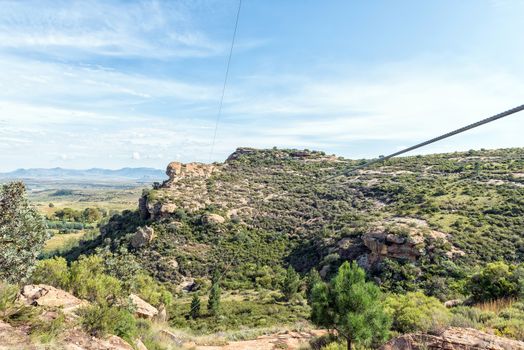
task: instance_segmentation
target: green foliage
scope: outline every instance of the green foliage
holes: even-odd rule
[[[66,327],[66,319],[64,314],[60,312],[57,316],[50,320],[46,320],[38,319],[32,324],[29,332],[32,338],[36,338],[40,343],[49,343],[56,339]]]
[[[298,273],[294,270],[292,266],[289,266],[286,272],[285,278],[283,282],[282,288],[282,292],[286,300],[289,301],[296,295],[300,286],[300,277]]]
[[[102,257],[95,255],[90,256],[82,256],[79,260],[72,263],[70,271],[71,277],[71,287],[74,294],[79,297],[91,301],[95,301],[102,304],[114,301],[118,298],[123,296],[122,283],[117,278],[108,275],[104,273],[104,267]]]
[[[133,286],[132,291],[137,294],[146,301],[154,306],[158,307],[162,304],[166,306],[170,306],[173,301],[173,296],[165,286],[160,284],[156,281],[150,276],[142,272],[140,272],[133,278],[132,282]]]
[[[37,310],[24,304],[17,302],[17,298],[19,290],[18,285],[13,285],[0,281],[0,320],[14,325],[25,322],[34,318],[36,315]]]
[[[220,279],[221,277],[217,268],[213,271],[212,284],[210,289],[207,309],[209,314],[214,316],[218,315],[220,307],[220,296],[221,292],[220,285]]]
[[[508,265],[502,261],[489,263],[477,273],[472,276],[466,286],[466,290],[471,294],[473,300],[477,302],[510,297],[517,297],[524,291],[523,287],[524,277],[522,273],[522,268],[517,269],[513,266]]]
[[[383,310],[381,293],[379,288],[372,283],[365,281],[365,272],[355,262],[351,264],[344,262],[340,267],[337,274],[329,284],[323,283],[318,283],[314,286],[312,294],[312,306],[311,320],[318,325],[330,329],[335,329],[348,341],[348,349],[354,343],[367,346],[380,343],[386,339],[389,333],[390,320]]]
[[[197,292],[193,297],[190,306],[189,317],[192,317],[190,318],[195,319],[199,317],[200,316],[201,308],[201,304],[199,296]]]
[[[391,295],[386,298],[385,307],[386,312],[390,315],[393,321],[392,325],[393,329],[402,333],[419,332],[437,331],[448,325],[451,319],[451,313],[439,300],[433,297],[429,297],[420,292],[409,292],[402,295]]]
[[[322,282],[321,276],[320,276],[319,272],[315,269],[311,269],[307,277],[307,288],[306,292],[308,303],[311,304],[312,302],[312,292],[315,285]]]
[[[0,185],[0,247],[0,279],[14,283],[22,281],[29,276],[34,266],[36,259],[43,247],[46,240],[49,236],[46,232],[43,218],[38,214],[36,210],[30,207],[25,196],[25,185],[21,182],[14,182],[3,185]]]
[[[32,283],[37,284],[48,284],[61,289],[68,290],[70,285],[70,275],[66,260],[61,257],[54,257],[56,258],[42,260],[38,261],[34,270],[31,277]]]
[[[131,343],[133,343],[137,333],[137,328],[136,321],[132,314],[126,309],[108,305],[95,303],[95,304],[81,310],[81,323],[84,329],[91,335],[99,337],[103,337],[109,334],[113,334],[118,336]]]

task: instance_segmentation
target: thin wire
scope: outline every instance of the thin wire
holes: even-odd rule
[[[356,171],[374,164],[382,162],[397,156],[433,143],[480,126],[494,121],[524,110],[524,104],[508,110],[490,117],[468,125],[423,142],[417,144],[399,151],[380,158],[374,159],[364,164],[354,167],[340,175],[331,176],[326,179],[328,181],[342,176],[346,176]]]
[[[216,139],[218,127],[221,115],[222,114],[223,102],[228,79],[233,50],[236,38],[237,30],[239,21],[239,17],[242,3],[242,0],[239,0],[238,8],[236,18],[232,40],[228,58],[221,96],[217,115],[216,120],[209,158],[210,163],[211,161],[214,150]]]

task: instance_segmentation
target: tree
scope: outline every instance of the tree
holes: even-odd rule
[[[0,280],[5,280],[9,282],[17,283],[26,279],[30,274],[35,264],[36,259],[49,236],[46,232],[45,223],[43,219],[34,208],[31,208],[25,196],[25,185],[21,182],[13,182],[0,186]]]
[[[218,270],[219,269],[215,269],[213,273],[212,279],[211,281],[212,283],[209,296],[208,304],[207,308],[210,315],[217,315],[219,311],[220,305],[220,296],[221,292],[220,285],[220,276]]]
[[[373,283],[365,281],[365,272],[354,261],[351,265],[345,261],[340,267],[336,276],[328,283],[319,282],[314,285],[312,292],[311,318],[314,323],[325,328],[337,330],[339,336],[345,338],[348,350],[352,349],[352,343],[368,346],[384,341],[387,337],[390,325],[390,317],[383,311],[381,290]]]
[[[284,295],[287,301],[289,301],[298,291],[300,284],[300,277],[296,271],[294,270],[292,266],[289,266],[286,272],[285,278],[283,282],[282,288],[282,292]]]
[[[310,304],[312,303],[312,292],[315,285],[322,282],[321,276],[320,275],[318,271],[314,268],[309,272],[307,279],[307,288],[306,293],[309,305]]]
[[[191,303],[190,310],[189,314],[190,318],[195,319],[199,317],[200,316],[201,304],[199,296],[197,292],[193,297]]]
[[[466,286],[467,291],[471,294],[473,301],[479,302],[509,297],[516,297],[521,293],[519,279],[521,277],[518,269],[514,266],[510,266],[501,260],[497,262],[489,263],[481,270],[470,278]]]

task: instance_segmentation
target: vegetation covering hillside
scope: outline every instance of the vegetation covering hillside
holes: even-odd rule
[[[303,274],[316,267],[324,276],[332,274],[344,260],[358,259],[379,282],[384,289],[398,292],[421,289],[444,300],[463,294],[464,280],[475,271],[476,266],[499,260],[512,264],[522,262],[524,253],[524,149],[491,150],[399,158],[345,175],[346,171],[363,162],[343,159],[312,151],[239,149],[223,164],[216,164],[208,174],[185,172],[171,175],[171,180],[144,193],[142,211],[128,212],[112,218],[98,239],[71,253],[70,258],[89,252],[95,247],[106,246],[114,251],[127,246],[148,271],[162,282],[180,281],[184,276],[205,277],[217,263],[227,270],[223,282],[230,288],[276,287],[288,263]],[[134,248],[129,244],[138,227],[147,225],[154,229],[155,239],[143,246]],[[390,247],[389,252],[375,250]]]
[[[485,150],[394,159],[352,172],[363,160],[349,160],[309,150],[259,150],[243,148],[236,151],[225,162],[208,165],[171,163],[167,169],[168,180],[144,191],[135,210],[125,210],[110,217],[92,210],[53,209],[50,219],[66,215],[71,222],[96,222],[100,227],[98,234],[90,234],[69,250],[55,250],[57,257],[38,261],[35,271],[22,271],[26,282],[50,284],[94,304],[79,315],[85,331],[96,336],[112,333],[131,340],[138,335],[154,349],[169,349],[156,340],[157,325],[137,323],[126,297],[133,292],[155,307],[167,310],[165,318],[170,326],[197,335],[219,332],[227,339],[250,338],[282,328],[302,330],[315,326],[338,330],[337,335],[350,343],[375,349],[391,335],[416,331],[438,333],[447,326],[476,328],[520,340],[524,340],[524,220],[524,149]],[[326,335],[311,347],[317,350],[334,339]]]

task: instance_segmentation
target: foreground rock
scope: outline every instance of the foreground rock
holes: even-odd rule
[[[62,308],[64,312],[71,312],[83,306],[89,305],[88,303],[67,292],[49,285],[41,284],[36,285],[27,285],[22,288],[20,299],[24,303],[29,305],[51,307],[58,307]]]
[[[474,329],[449,327],[441,335],[417,334],[409,334],[401,336],[391,340],[380,348],[380,350],[524,350],[524,342],[517,341],[488,334]]]
[[[135,315],[142,318],[151,319],[158,315],[159,311],[153,306],[148,303],[135,294],[130,294],[130,298],[133,304],[134,304],[136,308]]]

